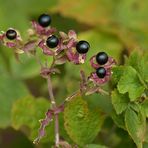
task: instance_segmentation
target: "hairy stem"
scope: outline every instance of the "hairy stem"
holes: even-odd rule
[[[57,107],[56,104],[56,103],[53,93],[52,85],[50,75],[49,75],[47,79],[48,89],[49,95],[51,100],[51,104],[53,109]],[[59,139],[60,141],[59,136],[59,119],[58,114],[55,114],[55,143],[56,147],[59,147]]]

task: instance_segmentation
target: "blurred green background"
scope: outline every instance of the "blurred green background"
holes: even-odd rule
[[[132,50],[148,50],[148,0],[73,0],[75,1],[67,0],[0,0],[0,30],[6,31],[10,27],[16,28],[20,31],[23,38],[26,39],[27,35],[27,29],[31,27],[30,21],[33,19],[37,19],[40,14],[45,13],[49,13],[52,17],[52,26],[56,27],[58,30],[67,32],[68,30],[73,29],[78,33],[78,38],[81,39],[88,40],[91,45],[91,49],[88,55],[88,59],[93,55],[99,51],[105,51],[112,56],[118,61],[118,65],[124,63],[124,55],[129,55]],[[39,76],[39,71],[40,69],[33,57],[26,57],[25,55],[21,55],[21,63],[19,63],[14,59],[13,51],[2,46],[0,46],[0,148],[32,148],[36,147],[43,148],[49,147],[53,142],[54,135],[53,134],[53,125],[50,125],[47,129],[47,137],[44,138],[40,145],[36,146],[32,145],[32,141],[37,135],[37,129],[39,126],[38,120],[44,117],[44,113],[50,106],[47,100],[48,96],[46,84],[46,81]],[[78,69],[84,69],[88,75],[92,70],[89,65],[89,60],[82,66],[77,66],[70,64],[58,67],[63,71],[61,75],[56,75],[52,77],[53,81],[55,95],[59,104],[63,99],[74,91],[79,86],[79,76]],[[136,146],[125,132],[114,125],[112,120],[109,116],[105,122],[102,130],[96,139],[94,143],[101,143],[110,147],[123,148],[125,145],[129,148],[133,148]],[[109,115],[112,111],[112,106],[109,98],[105,98],[98,95],[93,95],[85,100],[89,101],[90,107],[96,107],[101,109],[101,110]],[[71,142],[64,129],[62,115],[61,116],[61,137]],[[121,139],[125,136],[125,140]],[[108,137],[108,141],[107,139],[103,137]],[[104,86],[108,89],[108,86]]]

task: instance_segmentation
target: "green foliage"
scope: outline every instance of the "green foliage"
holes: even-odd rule
[[[137,98],[141,96],[144,91],[145,88],[144,87],[142,83],[141,83],[137,73],[135,69],[129,66],[128,66],[124,68],[124,72],[121,78],[118,83],[118,88],[119,92],[124,94],[124,93],[128,92],[129,93],[129,97],[131,101],[133,101],[137,99]]]
[[[114,108],[116,112],[117,113],[113,112],[112,117],[117,126],[122,128],[128,131],[129,135],[131,136],[133,140],[136,144],[138,148],[142,148],[143,146],[143,142],[146,141],[146,127],[147,105],[147,97],[145,92],[147,92],[147,74],[147,62],[146,58],[148,53],[144,54],[141,58],[141,53],[137,54],[139,53],[135,51],[131,53],[130,57],[126,59],[126,63],[123,67],[119,66],[113,68],[113,84],[117,84],[117,89],[115,89],[112,93],[112,103]],[[143,101],[141,105],[140,101]],[[139,101],[139,103],[135,102]],[[122,115],[117,115],[120,114]]]
[[[114,90],[112,93],[112,97],[111,95],[112,99],[112,103],[115,109],[117,114],[121,114],[124,110],[125,111],[128,106],[129,100],[128,95],[126,94],[121,94],[117,91],[119,90]]]
[[[29,96],[24,98],[23,98],[15,102],[12,109],[12,114],[11,118],[12,122],[12,126],[14,129],[19,130],[21,129],[30,139],[32,142],[38,135],[38,130],[40,126],[40,124],[39,120],[45,118],[45,114],[49,108],[50,106],[50,105],[49,101],[44,98],[35,98],[31,96]],[[42,141],[40,142],[49,142],[49,140],[52,144],[54,141],[54,121],[52,121],[46,128],[46,134]],[[65,130],[64,131],[63,117],[64,116],[60,115],[60,130],[61,136],[68,140],[69,140]],[[28,131],[26,129],[27,127]]]
[[[108,148],[106,146],[94,144],[90,144],[85,147],[87,148]]]
[[[139,53],[135,51],[136,52],[133,52],[130,56],[128,62],[127,60],[127,64],[131,66],[136,69],[140,76],[142,80],[143,81],[144,81],[148,82],[148,59],[147,61],[148,57],[148,53],[146,52],[142,53],[144,54],[140,53]]]
[[[123,129],[126,130],[124,119],[124,113],[119,115],[114,111],[113,111],[111,115],[112,118],[114,122],[118,127]]]
[[[126,127],[131,137],[132,137],[138,148],[142,148],[142,143],[143,143],[145,139],[146,125],[146,120],[145,116],[141,110],[138,111],[140,112],[135,112],[132,108],[128,108],[126,111],[125,116],[125,121]]]
[[[112,70],[113,73],[112,78],[112,82],[115,84],[117,84],[123,74],[124,70],[124,66],[115,66],[117,67],[113,67]]]
[[[23,131],[27,134],[32,141],[36,138],[38,134],[38,130],[40,126],[39,120],[45,118],[45,111],[46,113],[49,108],[49,104],[50,105],[48,101],[43,98],[38,98],[36,99],[31,96],[27,96],[29,97],[25,97],[15,102],[12,109],[12,127],[18,130],[22,128]],[[53,141],[54,141],[54,136],[53,132],[54,132],[53,122],[51,122],[51,123],[47,129],[47,136],[44,140],[47,141],[47,137],[48,137],[48,140]],[[30,133],[27,133],[25,129],[23,130],[23,126],[29,128]]]
[[[7,75],[3,76],[1,74],[0,79],[0,112],[1,116],[0,121],[0,126],[1,128],[5,128],[11,125],[11,112],[12,106],[15,101],[20,99],[20,98],[24,97],[29,94],[29,93],[26,87],[23,83],[23,82],[20,81],[16,79],[13,79],[13,77],[5,76]]]
[[[77,143],[78,145],[83,146],[92,142],[97,135],[100,130],[104,118],[99,111],[95,110],[89,110],[89,109],[86,102],[79,96],[75,98],[70,102],[68,103],[64,111],[64,113],[65,127],[67,132],[73,141]]]
[[[143,102],[142,107],[142,108],[145,113],[145,114],[148,119],[148,101],[146,97],[146,100]]]

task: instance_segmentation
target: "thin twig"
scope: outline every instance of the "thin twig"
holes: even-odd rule
[[[106,91],[103,89],[99,88],[99,92],[106,95],[110,96],[110,93]]]
[[[70,101],[76,96],[80,93],[80,89],[79,89],[76,91],[71,95],[66,98],[64,102],[65,103]]]

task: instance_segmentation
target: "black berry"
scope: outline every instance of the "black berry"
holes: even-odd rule
[[[57,47],[58,43],[59,43],[59,39],[54,35],[53,35],[49,37],[48,38],[46,41],[46,43],[49,48],[53,48]]]
[[[43,27],[46,27],[50,25],[51,23],[51,16],[50,16],[47,14],[43,14],[41,15],[40,15],[38,19],[38,23]]]
[[[11,29],[7,30],[6,35],[6,37],[10,40],[12,40],[16,39],[17,36],[17,32],[15,31],[16,30]]]
[[[76,45],[76,49],[78,53],[82,54],[87,53],[90,47],[89,43],[86,41],[79,41]]]
[[[97,76],[100,78],[104,78],[106,75],[106,71],[104,67],[99,67],[96,71]]]
[[[108,59],[108,55],[104,52],[99,52],[96,56],[96,60],[98,64],[103,65],[107,63]]]

